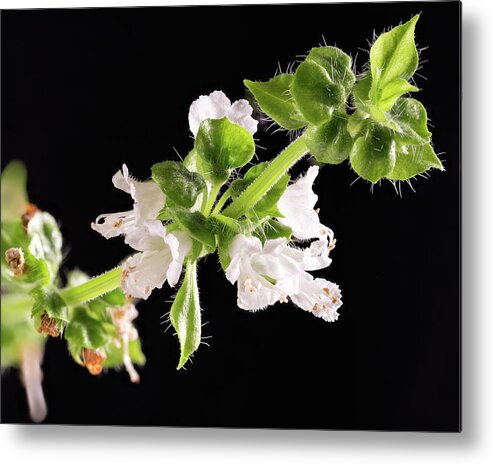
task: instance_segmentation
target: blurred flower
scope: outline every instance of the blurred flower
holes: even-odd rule
[[[118,332],[118,337],[115,341],[115,345],[122,348],[123,354],[123,364],[129,375],[131,382],[139,384],[140,378],[132,363],[129,352],[129,342],[133,341],[138,339],[138,333],[132,322],[138,315],[138,311],[133,304],[128,304],[120,307],[106,308]]]
[[[257,129],[258,121],[251,117],[253,110],[247,100],[243,99],[237,100],[232,104],[226,95],[221,91],[215,91],[207,96],[201,96],[191,104],[189,112],[189,122],[190,130],[196,137],[200,124],[206,119],[220,119],[227,117],[233,123],[237,124],[246,129],[253,135]]]

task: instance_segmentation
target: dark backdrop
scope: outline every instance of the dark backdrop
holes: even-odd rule
[[[323,222],[334,228],[338,241],[332,265],[322,274],[342,287],[344,303],[338,323],[328,324],[291,305],[279,305],[254,314],[236,308],[236,288],[227,283],[213,256],[199,266],[205,335],[210,346],[202,346],[187,369],[177,372],[178,344],[171,330],[166,333],[161,317],[169,311],[172,292],[168,287],[140,304],[138,325],[147,359],[140,385],[131,385],[125,372],[112,372],[95,379],[70,359],[63,340],[49,340],[44,363],[44,386],[49,407],[48,423],[379,429],[458,431],[460,426],[460,5],[456,2],[414,3],[398,3],[235,7],[40,10],[2,12],[2,166],[14,157],[24,160],[29,170],[30,199],[59,218],[67,247],[66,270],[77,266],[91,274],[99,274],[123,259],[130,250],[118,239],[107,241],[90,229],[90,223],[99,213],[129,209],[129,198],[112,187],[111,176],[125,162],[138,178],[148,178],[152,163],[187,153],[192,144],[187,124],[188,105],[199,96],[220,88],[234,100],[245,96],[243,78],[265,80],[274,74],[278,61],[284,69],[293,59],[325,40],[354,55],[359,70],[364,64],[371,35],[421,12],[416,32],[425,62],[416,79],[433,125],[433,140],[447,170],[414,182],[416,193],[404,185],[400,198],[388,182],[372,190],[361,180],[351,185],[356,176],[346,165],[324,168],[316,185]],[[15,371],[2,376],[2,422],[29,421],[24,393]],[[270,159],[288,143],[287,135],[259,132],[259,159]],[[306,170],[305,160],[294,171]]]

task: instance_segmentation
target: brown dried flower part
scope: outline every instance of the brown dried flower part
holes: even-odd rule
[[[24,274],[24,270],[25,262],[24,254],[21,248],[9,248],[5,253],[5,257],[8,265],[10,269],[11,269],[15,276],[20,276]]]
[[[60,333],[58,326],[58,322],[56,319],[49,317],[47,313],[44,313],[41,318],[40,327],[37,329],[39,333],[43,333],[48,335],[52,337],[59,337]]]
[[[102,352],[94,350],[87,348],[83,348],[82,352],[83,366],[87,368],[89,372],[93,375],[98,375],[102,372],[103,368],[102,363],[106,360],[106,356]]]
[[[24,214],[22,216],[22,223],[25,229],[26,228],[27,228],[29,222],[39,210],[37,206],[36,205],[32,203],[28,203],[25,210]]]

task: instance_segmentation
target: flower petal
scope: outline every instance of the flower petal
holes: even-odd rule
[[[321,225],[317,212],[313,209],[319,197],[312,191],[313,183],[318,174],[319,170],[318,166],[313,166],[308,169],[307,173],[292,184],[288,186],[278,202],[277,206],[284,217],[276,219],[286,226],[290,226],[296,239],[305,240],[312,238],[317,238],[321,235],[322,231],[325,226]]]

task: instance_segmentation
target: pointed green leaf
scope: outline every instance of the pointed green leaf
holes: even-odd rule
[[[195,262],[187,262],[185,277],[171,308],[170,318],[171,322],[177,333],[180,345],[180,358],[177,369],[182,368],[192,354],[196,351],[200,344],[201,338],[201,310],[200,306]]]
[[[230,122],[228,118],[220,119],[207,119],[200,124],[195,143],[195,150],[204,163],[204,176],[214,184],[222,182],[228,179],[231,170],[243,166],[251,160],[255,151],[255,144],[252,136],[247,130],[240,126]]]
[[[305,135],[306,143],[311,153],[319,163],[339,164],[348,158],[353,142],[352,138],[347,129],[348,118],[346,113],[338,111],[334,111],[330,120],[319,126],[310,126]]]
[[[375,125],[369,130],[367,134],[360,137],[355,141],[350,154],[350,164],[359,176],[373,183],[375,183],[383,177],[387,177],[392,171],[394,167],[396,158],[395,147],[395,143],[388,130]]]
[[[430,169],[435,169],[444,170],[443,166],[430,144],[420,146],[414,145],[408,147],[409,149],[407,154],[397,153],[395,165],[391,173],[385,176],[392,180],[407,180]]]
[[[22,216],[25,212],[28,202],[28,198],[26,188],[27,174],[25,166],[21,161],[15,160],[7,165],[4,169],[1,176],[1,219],[2,223],[20,221]]]
[[[379,103],[382,99],[382,94],[386,86],[397,80],[409,80],[417,69],[419,59],[414,39],[415,26],[420,15],[416,15],[411,20],[404,24],[393,28],[391,31],[381,34],[370,49],[370,66],[372,78],[371,100]]]
[[[382,91],[381,97],[378,105],[380,109],[385,112],[391,109],[394,105],[397,100],[403,95],[409,92],[415,92],[419,90],[418,88],[408,82],[407,80],[398,78],[389,83]]]
[[[274,219],[272,219],[262,224],[262,225],[254,230],[254,235],[257,236],[263,243],[267,240],[275,239],[280,238],[284,238],[288,241],[292,240],[291,239],[292,233],[292,229],[289,227],[280,223],[280,222]]]
[[[191,212],[183,208],[177,207],[168,209],[173,219],[181,229],[185,230],[195,239],[207,246],[210,250],[214,250],[216,246],[216,243],[214,234],[204,215],[198,211],[194,212]]]
[[[427,127],[427,116],[426,109],[419,101],[412,98],[400,98],[390,112],[389,126],[395,130],[394,137],[398,145],[423,145],[429,142],[431,134]]]
[[[166,196],[179,206],[186,208],[191,208],[195,203],[199,194],[207,187],[204,179],[199,173],[189,171],[182,162],[174,161],[165,161],[163,162],[154,164],[151,169],[153,179],[159,186]]]
[[[265,82],[257,82],[246,80],[244,82],[247,87],[252,93],[261,109],[265,114],[271,118],[280,126],[286,129],[291,130],[299,129],[305,127],[307,123],[303,118],[295,102],[290,90],[293,79],[293,74],[281,74]]]

